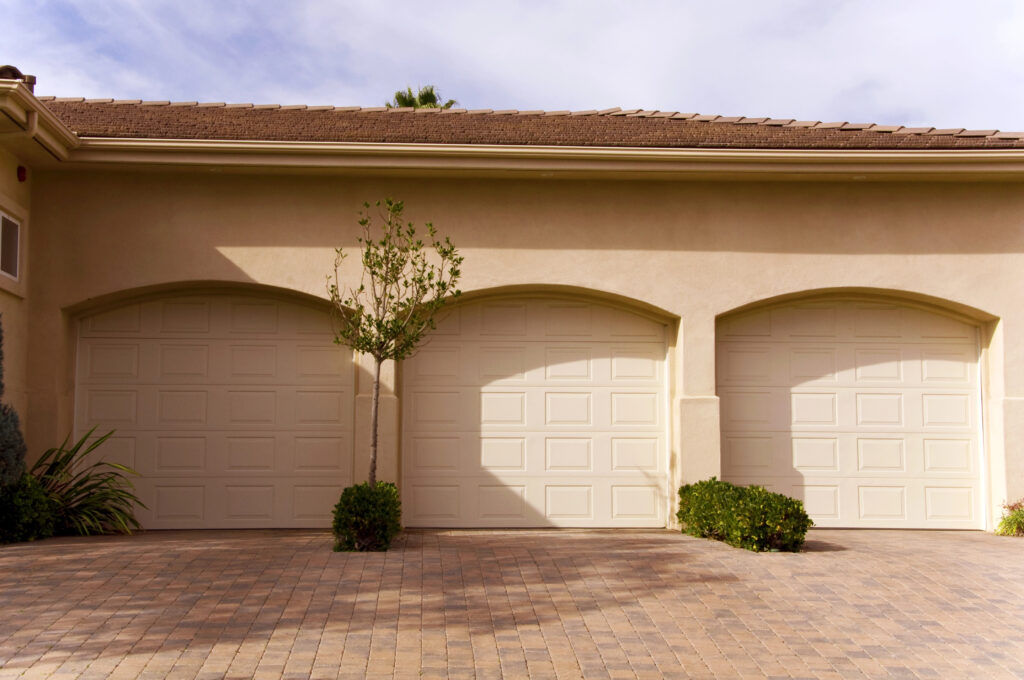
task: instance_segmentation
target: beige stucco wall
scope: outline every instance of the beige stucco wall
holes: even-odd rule
[[[24,424],[28,414],[28,387],[27,383],[28,343],[28,332],[26,294],[29,269],[24,255],[27,251],[29,234],[29,211],[31,176],[27,175],[26,182],[18,182],[17,175],[19,161],[0,148],[0,210],[17,219],[21,223],[20,250],[22,255],[18,281],[0,274],[0,319],[3,325],[4,337],[4,373],[5,391],[3,401],[13,406]]]
[[[363,201],[392,196],[406,201],[410,220],[432,220],[465,254],[463,291],[474,292],[509,286],[559,286],[627,299],[660,311],[678,335],[672,340],[674,481],[700,478],[719,471],[714,346],[716,316],[757,301],[817,289],[859,288],[933,299],[975,317],[985,328],[986,412],[993,504],[1024,495],[1024,230],[1024,194],[1015,183],[608,181],[431,179],[210,172],[52,171],[37,178],[32,197],[33,223],[29,374],[31,378],[28,437],[35,450],[71,429],[74,313],[126,291],[200,281],[264,284],[322,297],[335,246],[356,246],[356,212]],[[397,408],[387,419],[395,428]]]

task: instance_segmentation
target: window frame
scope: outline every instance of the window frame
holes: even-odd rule
[[[11,274],[0,266],[0,275],[13,282],[17,283],[21,281],[23,271],[21,254],[23,238],[24,234],[23,221],[9,211],[0,208],[0,262],[2,262],[3,255],[2,224],[2,220],[6,220],[14,224],[16,231],[16,240],[14,260],[15,270],[15,274]]]

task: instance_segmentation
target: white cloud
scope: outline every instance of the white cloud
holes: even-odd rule
[[[380,105],[396,88],[432,83],[446,96],[472,108],[577,109],[622,106],[744,115],[1024,130],[1024,2],[997,0],[967,6],[947,0],[817,0],[708,2],[575,0],[509,0],[499,3],[450,0],[373,2],[318,0],[273,1],[47,0],[36,3],[0,0],[8,25],[21,27],[5,37],[6,61],[40,77],[39,93],[126,98]]]

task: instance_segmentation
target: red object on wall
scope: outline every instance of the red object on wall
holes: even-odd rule
[[[19,182],[25,182],[27,178],[27,168],[24,166],[17,166],[17,178]]]

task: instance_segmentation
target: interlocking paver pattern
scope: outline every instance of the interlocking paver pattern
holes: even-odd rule
[[[0,547],[0,679],[13,678],[521,678],[1024,678],[1024,541],[973,532],[812,531],[804,554],[756,554],[666,531],[406,531],[388,554],[332,554],[326,531],[148,532],[129,537],[67,538]]]

